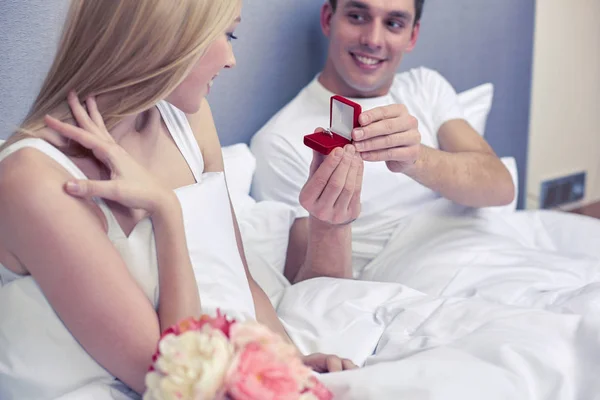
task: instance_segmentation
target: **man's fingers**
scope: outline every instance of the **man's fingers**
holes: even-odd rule
[[[359,124],[364,127],[365,126],[381,120],[395,118],[400,117],[407,114],[407,110],[404,105],[396,104],[385,106],[374,108],[368,111],[363,112],[359,117]]]
[[[303,207],[309,210],[321,195],[324,189],[327,185],[330,178],[333,173],[342,159],[344,152],[342,148],[337,148],[331,152],[317,168],[312,176],[309,177],[300,194],[300,202]]]
[[[403,117],[383,120],[371,124],[365,127],[360,127],[353,130],[352,135],[356,145],[359,150],[361,145],[376,138],[386,146],[389,147],[405,144],[402,141],[415,140],[415,137],[418,132],[418,121],[413,117],[408,115]],[[388,136],[393,136],[395,141],[400,141],[399,143],[392,142],[387,143],[383,140],[393,140],[388,138]],[[418,139],[420,142],[420,134]]]
[[[316,171],[323,162],[325,160],[326,156],[314,150],[313,151],[313,158],[310,167],[310,173],[309,177],[312,177]]]
[[[355,148],[351,145],[347,145],[344,149],[344,155],[331,176],[321,195],[318,200],[318,201],[323,209],[332,209],[340,195],[345,189],[347,179],[355,153]]]
[[[366,161],[372,162],[385,161],[396,161],[401,162],[415,160],[418,155],[419,147],[417,146],[411,146],[409,147],[400,147],[388,149],[365,152],[361,152],[361,157]]]
[[[347,212],[351,201],[355,193],[357,185],[358,175],[358,171],[362,162],[359,154],[355,153],[351,161],[351,165],[348,171],[345,183],[343,188],[339,196],[335,202],[334,208]]]

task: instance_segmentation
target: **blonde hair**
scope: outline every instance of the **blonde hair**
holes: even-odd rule
[[[46,113],[63,120],[72,118],[66,99],[69,91],[75,90],[81,99],[91,95],[112,94],[116,101],[100,110],[110,131],[124,116],[133,115],[150,108],[176,88],[212,42],[227,29],[239,12],[240,0],[72,0],[59,47],[52,66],[34,103],[17,133],[7,141],[6,146],[26,136],[35,136],[35,132],[45,126],[43,119]]]

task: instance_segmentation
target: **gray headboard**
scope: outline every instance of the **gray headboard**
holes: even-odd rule
[[[479,0],[426,0],[421,38],[415,51],[405,58],[402,69],[422,65],[437,69],[460,91],[490,81],[495,85],[495,99],[485,136],[500,156],[515,156],[518,161],[521,189],[526,175],[526,163],[534,15],[534,0],[483,1]],[[244,4],[243,21],[238,31],[240,38],[235,44],[238,68],[221,74],[213,88],[210,99],[223,145],[248,141],[253,133],[275,112],[295,95],[323,66],[326,44],[319,27],[319,12],[323,0],[246,0]],[[50,63],[69,0],[0,0],[0,129],[0,137],[6,137],[10,127],[18,124],[25,114],[42,82]]]

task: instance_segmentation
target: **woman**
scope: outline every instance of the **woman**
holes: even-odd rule
[[[127,390],[120,381],[139,394],[144,391],[144,378],[161,331],[182,318],[220,309],[237,318],[255,318],[287,338],[270,301],[249,274],[224,178],[221,151],[209,107],[204,98],[221,69],[236,65],[230,43],[240,19],[240,0],[191,0],[97,1],[73,0],[58,53],[39,95],[20,129],[0,150],[0,304],[0,399],[55,398],[91,385],[104,394]],[[305,357],[305,362],[319,372],[354,368],[350,361],[318,354]],[[357,175],[361,164],[350,148],[344,157],[327,161],[332,165],[345,163],[345,175]],[[356,216],[350,210],[346,220]]]

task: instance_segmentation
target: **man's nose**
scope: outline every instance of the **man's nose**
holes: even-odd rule
[[[379,49],[383,47],[383,43],[385,32],[385,28],[381,22],[377,21],[373,21],[373,22],[365,26],[362,33],[361,40],[361,44],[371,49],[375,50]]]

